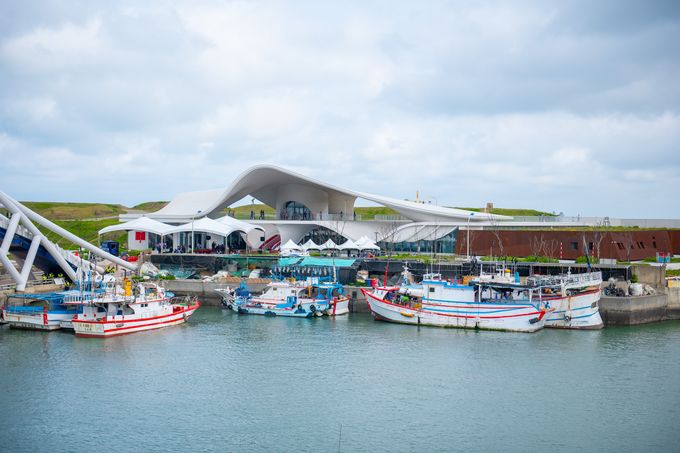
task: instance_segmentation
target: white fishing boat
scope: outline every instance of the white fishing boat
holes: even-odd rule
[[[496,283],[480,283],[473,285],[463,285],[459,283],[442,280],[424,280],[422,283],[424,295],[420,297],[399,294],[399,287],[376,287],[372,291],[362,289],[374,318],[385,321],[416,325],[524,332],[534,332],[544,327],[547,312],[551,310],[549,304],[542,299],[540,289],[523,287],[511,288],[502,286],[498,287]]]
[[[186,322],[201,305],[195,298],[169,299],[169,293],[165,292],[164,288],[152,283],[138,283],[132,289],[132,283],[126,279],[123,283],[123,287],[113,284],[107,285],[103,293],[94,295],[87,300],[65,300],[65,304],[82,305],[82,311],[71,320],[76,336],[83,337],[97,337],[102,338],[171,326]]]
[[[14,294],[9,296],[7,304],[2,311],[2,319],[12,328],[49,331],[57,330],[63,328],[61,323],[68,322],[78,313],[78,309],[64,304],[64,299],[79,294],[77,290],[36,294]]]
[[[554,309],[547,317],[545,327],[571,329],[600,329],[604,326],[599,310],[599,302],[601,295],[602,272],[591,272],[579,274],[570,273],[554,276],[536,276],[527,278],[527,284],[549,288],[553,295],[547,295],[546,298]]]

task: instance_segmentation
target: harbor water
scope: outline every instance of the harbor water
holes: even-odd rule
[[[336,318],[294,319],[241,316],[212,307],[202,307],[185,325],[102,340],[77,338],[66,332],[41,333],[0,328],[0,451],[307,451],[318,452],[357,451],[676,451],[680,442],[680,322],[593,331],[545,330],[531,334],[424,328],[376,322],[369,315],[359,314]]]

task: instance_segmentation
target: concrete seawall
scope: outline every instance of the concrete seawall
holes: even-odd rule
[[[632,325],[643,324],[668,320],[676,320],[680,319],[680,288],[665,288],[665,293],[648,296],[626,297],[609,297],[603,296],[600,301],[600,312],[604,322],[607,326],[626,325]]]
[[[667,304],[666,319],[673,319],[677,320],[680,319],[680,286],[675,288],[666,288],[667,294]]]
[[[239,280],[227,282],[205,282],[200,280],[190,279],[178,279],[174,280],[166,280],[162,282],[162,286],[167,290],[181,296],[185,295],[197,297],[202,304],[208,306],[217,306],[221,304],[221,297],[214,289],[229,286],[233,288],[239,285]],[[245,281],[249,291],[255,293],[261,293],[270,281],[263,279],[249,279]]]
[[[603,296],[600,301],[600,313],[606,326],[631,325],[642,324],[661,321],[666,319],[667,301],[667,297],[664,293],[655,295],[632,297],[611,297]]]

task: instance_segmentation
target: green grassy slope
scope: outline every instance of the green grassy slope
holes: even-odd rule
[[[127,209],[123,205],[92,203],[73,203],[51,202],[22,202],[26,207],[51,220],[66,220],[81,219],[98,218],[116,216],[120,214],[125,213]]]
[[[154,212],[161,209],[169,203],[166,201],[155,201],[151,202],[147,202],[139,204],[131,208],[131,209],[135,210],[139,210],[147,212]]]

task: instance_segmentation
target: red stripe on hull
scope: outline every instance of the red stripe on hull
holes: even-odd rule
[[[417,310],[382,300],[367,292],[363,293],[376,301],[384,304],[399,308],[401,310],[408,310],[414,313],[427,313],[433,315],[451,317],[470,319],[498,319],[520,317],[530,316],[545,313],[545,311],[536,311],[528,313],[511,315],[485,316],[478,316],[474,315],[470,316],[466,315],[462,315],[450,314],[425,310]],[[373,309],[369,303],[369,308],[373,313]]]
[[[138,329],[148,330],[153,330],[151,329],[142,329],[146,327],[154,326],[154,329],[164,327],[164,325],[178,322],[181,323],[186,322],[187,318],[179,317],[176,319],[162,321],[154,323],[150,323],[137,326],[132,326],[117,328],[106,330],[102,333],[95,334],[77,333],[76,332],[76,336],[81,337],[108,337],[134,333],[142,330]],[[130,330],[132,329],[137,329],[139,330]]]
[[[186,307],[180,311],[154,317],[146,318],[123,320],[110,321],[108,320],[83,320],[74,318],[73,322],[95,324],[122,323],[139,322],[152,320],[159,319],[187,312],[188,311],[198,309],[200,306],[200,302],[195,305]]]

